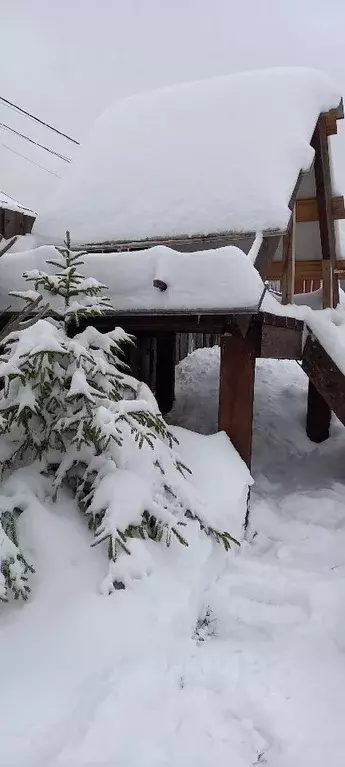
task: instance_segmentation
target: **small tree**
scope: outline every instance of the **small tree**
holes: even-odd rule
[[[80,506],[87,515],[97,543],[108,539],[109,571],[103,587],[108,591],[124,586],[126,567],[122,568],[123,554],[139,557],[138,539],[153,539],[169,545],[172,537],[187,547],[186,524],[188,519],[195,520],[203,531],[228,548],[234,540],[227,532],[214,530],[207,522],[207,510],[197,498],[189,478],[190,472],[179,457],[176,440],[161,415],[154,397],[149,388],[131,376],[124,361],[123,347],[134,342],[120,327],[103,334],[91,325],[80,331],[81,322],[92,322],[92,317],[112,313],[109,299],[104,296],[105,286],[93,278],[83,276],[79,271],[84,253],[72,253],[68,234],[56,260],[47,262],[57,270],[54,275],[35,270],[25,273],[26,280],[34,283],[35,291],[17,293],[29,303],[39,300],[38,289],[56,297],[55,316],[40,319],[27,327],[18,327],[8,334],[0,361],[0,378],[5,383],[0,398],[0,431],[12,447],[3,468],[40,461],[40,471],[53,472],[53,490],[55,498],[63,482],[72,487]],[[23,568],[22,576],[26,577],[27,566],[20,553],[16,556]],[[6,577],[7,588],[11,588],[11,577]],[[18,596],[26,596],[24,592],[17,589]],[[18,543],[12,534],[13,546]],[[72,328],[80,332],[73,335]]]

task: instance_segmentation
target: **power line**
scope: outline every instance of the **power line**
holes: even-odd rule
[[[2,143],[0,145],[9,151],[33,164],[38,167],[55,176],[61,179],[62,177],[54,172],[48,169],[36,162],[22,154],[10,147]]]
[[[65,138],[75,144],[80,145],[78,141],[66,134],[62,132],[28,112],[12,102],[8,100],[3,97],[0,97],[0,102],[1,102],[10,108],[28,117],[32,120],[38,123],[59,135]]]
[[[8,131],[20,137],[46,151],[69,163],[71,162],[71,158],[61,154],[42,144],[17,131],[9,126],[5,124],[0,122],[0,128]]]

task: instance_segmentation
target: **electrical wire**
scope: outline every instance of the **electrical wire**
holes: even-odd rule
[[[26,140],[31,143],[48,152],[69,163],[71,162],[71,158],[61,154],[44,145],[17,131],[9,126],[5,124],[0,122],[0,128],[1,128],[17,136]]]
[[[69,135],[62,132],[25,110],[20,107],[14,103],[8,100],[3,97],[0,97],[0,102],[9,108],[14,110],[28,117],[32,120],[36,122],[73,143],[80,146],[80,142],[69,136]]]
[[[62,178],[61,176],[51,170],[48,169],[36,162],[22,154],[10,147],[2,143],[0,145],[9,151],[31,163],[40,168],[60,179]]]

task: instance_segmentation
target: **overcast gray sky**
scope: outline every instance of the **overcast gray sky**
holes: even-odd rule
[[[175,82],[261,67],[306,65],[325,70],[332,75],[345,95],[345,0],[96,0],[0,0],[2,32],[1,41],[0,95],[18,104],[80,140],[96,116],[113,100],[128,94]],[[37,209],[66,171],[67,164],[0,128],[0,189]],[[0,105],[0,121],[65,154],[73,157],[73,146]],[[345,125],[333,146],[338,170],[337,177],[344,178],[343,188],[345,192]],[[43,165],[44,170],[31,162]]]

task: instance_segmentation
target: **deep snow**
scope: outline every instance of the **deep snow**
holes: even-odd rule
[[[68,172],[54,195],[43,204],[32,230],[46,242],[60,242],[68,228],[76,243],[89,243],[217,233],[231,231],[255,232],[270,229],[285,229],[290,217],[289,202],[300,170],[309,171],[314,155],[310,142],[319,114],[338,106],[341,95],[326,75],[316,70],[296,67],[249,71],[180,84],[117,100],[96,120]]]
[[[0,737],[1,764],[11,767],[210,767],[247,767],[265,764],[276,767],[343,767],[345,748],[343,719],[345,679],[345,623],[343,607],[345,594],[344,429],[334,420],[331,437],[323,446],[311,445],[303,431],[307,381],[296,362],[259,361],[256,392],[251,534],[240,550],[226,555],[200,535],[191,553],[178,545],[166,551],[152,543],[153,572],[128,590],[105,598],[96,592],[95,583],[103,577],[104,553],[98,548],[90,550],[88,531],[66,498],[47,510],[38,505],[22,519],[22,535],[37,569],[29,604],[1,606],[0,635],[1,656]],[[170,420],[207,435],[216,428],[218,372],[218,349],[196,352],[179,365],[176,404]],[[225,466],[214,467],[211,450],[209,465],[202,464],[202,482],[214,493],[215,503],[225,502],[230,482]]]
[[[109,288],[108,295],[117,312],[133,312],[206,311],[211,309],[226,311],[230,309],[255,308],[259,305],[264,286],[258,272],[243,251],[233,246],[190,253],[181,253],[164,246],[159,246],[135,252],[97,254],[87,253],[82,256],[83,272],[90,278],[96,278]],[[49,274],[56,273],[56,266],[49,264],[49,260],[56,260],[57,252],[54,246],[43,246],[26,249],[27,241],[24,237],[20,239],[24,251],[9,251],[0,258],[0,309],[5,310],[10,305],[13,310],[22,309],[23,302],[9,295],[9,291],[27,290],[28,284],[23,276],[25,272],[44,271]],[[54,308],[59,299],[43,291],[43,295]],[[156,280],[166,283],[167,289],[162,291],[152,284]]]

